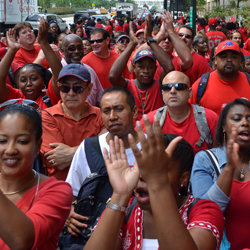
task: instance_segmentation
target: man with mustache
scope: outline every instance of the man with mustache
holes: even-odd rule
[[[198,103],[200,105],[213,110],[219,115],[221,110],[225,104],[237,98],[245,98],[250,99],[250,87],[247,75],[239,71],[242,61],[241,51],[239,45],[235,42],[227,40],[218,45],[216,52],[215,58],[215,62],[217,66],[217,70],[213,71],[209,76],[205,90],[200,100],[197,101],[197,92],[200,97],[200,87],[198,87],[201,83],[201,78],[194,83],[192,87],[193,94],[191,98],[191,103],[195,104]]]

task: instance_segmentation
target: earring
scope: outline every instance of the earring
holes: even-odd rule
[[[186,196],[187,194],[187,190],[186,186],[183,185],[185,184],[181,184],[180,187],[179,192],[179,196]]]
[[[226,133],[223,129],[223,142],[225,146],[226,143]]]

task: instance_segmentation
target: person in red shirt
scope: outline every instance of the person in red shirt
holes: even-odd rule
[[[122,31],[123,31],[123,26],[124,22],[121,18],[120,20],[119,18],[118,23],[115,27],[115,32]]]
[[[217,65],[217,69],[210,74],[205,91],[203,95],[200,100],[199,105],[210,109],[214,111],[219,115],[224,105],[233,100],[237,98],[245,98],[250,99],[250,89],[249,82],[246,75],[242,72],[239,71],[242,61],[241,51],[238,44],[230,40],[226,40],[218,45],[216,52],[215,61]],[[190,100],[193,104],[197,104],[197,97],[198,87],[200,83],[200,78],[192,85],[193,94]]]
[[[114,62],[119,56],[118,54],[111,50],[109,50],[109,44],[110,40],[109,33],[104,29],[100,28],[96,28],[91,32],[90,37],[90,41],[93,51],[91,52],[87,55],[82,58],[82,62],[88,65],[93,68],[97,75],[102,85],[103,89],[104,89],[108,88],[112,86],[108,78],[109,72]],[[127,71],[127,69],[124,70]]]
[[[113,36],[113,29],[112,25],[114,25],[110,22],[112,21],[106,20],[105,23],[105,31],[106,29],[109,33],[110,38],[114,37]]]
[[[102,19],[99,18],[98,17],[97,22],[95,26],[95,27],[104,28],[104,26],[102,24]]]
[[[10,85],[6,84],[5,80],[8,73],[9,68],[14,57],[20,46],[20,44],[16,41],[15,36],[15,32],[12,28],[7,34],[9,47],[7,52],[0,64],[0,89],[1,87],[0,96],[0,103],[10,99],[15,99],[19,98],[26,99],[30,99],[36,101],[40,105],[41,109],[47,108],[49,104],[50,105],[57,104],[59,97],[59,91],[56,83],[54,78],[58,76],[59,73],[62,66],[59,59],[55,54],[50,46],[47,41],[48,29],[48,22],[42,19],[39,26],[38,39],[42,47],[44,53],[47,59],[51,66],[53,74],[52,80],[49,84],[48,83],[51,78],[51,73],[41,65],[29,63],[18,69],[15,75],[15,82],[18,88],[19,89],[14,88]],[[45,98],[49,100],[47,104],[43,98],[45,96],[44,89],[46,90],[47,97]],[[47,85],[48,84],[47,91],[46,89]]]
[[[195,153],[201,150],[209,149],[213,144],[213,140],[215,136],[216,125],[218,121],[218,117],[216,113],[211,110],[207,109],[204,110],[208,126],[210,133],[206,138],[210,137],[211,141],[203,141],[199,143],[201,135],[197,126],[194,115],[194,111],[195,107],[187,102],[192,95],[192,91],[188,77],[184,73],[177,71],[172,71],[165,76],[162,83],[162,94],[165,106],[167,108],[165,120],[161,122],[162,132],[167,133],[175,134],[183,137],[192,147]],[[148,113],[147,115],[150,122],[152,125],[155,116],[158,111],[159,110],[155,110]],[[143,129],[144,127],[143,118],[141,122]],[[162,115],[166,110],[162,111]],[[163,119],[159,119],[160,121]]]
[[[143,49],[136,53],[135,58],[133,62],[134,66],[134,71],[136,76],[136,80],[130,80],[122,78],[122,73],[125,68],[130,56],[132,52],[135,48],[138,43],[138,40],[135,35],[132,29],[132,22],[130,22],[130,42],[125,50],[118,58],[113,65],[110,71],[109,76],[110,82],[115,86],[119,86],[128,89],[134,96],[138,112],[136,120],[141,120],[142,115],[161,107],[163,103],[161,95],[160,90],[161,79],[153,79],[156,71],[156,58],[164,70],[164,74],[174,69],[170,58],[157,43],[157,40],[152,38],[152,27],[151,23],[152,21],[150,13],[146,18],[145,39],[147,40],[150,47],[151,51],[147,49]]]
[[[37,63],[42,65],[46,68],[49,68],[47,61],[46,61],[43,56],[42,58],[39,53],[41,49],[40,45],[36,44],[34,44],[35,40],[35,36],[33,32],[33,29],[30,23],[26,22],[23,22],[16,24],[14,28],[16,33],[16,38],[18,42],[21,45],[19,50],[16,54],[14,60],[20,67],[26,64],[27,63]]]
[[[207,38],[208,36],[209,44],[209,49],[211,50],[214,46],[219,44],[221,42],[227,39],[226,35],[223,32],[216,30],[217,22],[216,18],[210,18],[208,22],[209,28],[209,32],[206,32]]]
[[[242,38],[241,34],[239,30],[235,30],[231,32],[230,36],[230,40],[234,41],[234,42],[238,43],[241,49],[241,51],[243,54],[244,55],[250,55],[250,52],[249,51],[244,49],[243,47],[242,49]]]
[[[72,160],[75,152],[82,141],[87,137],[98,135],[104,128],[103,122],[102,121],[100,109],[89,104],[85,101],[90,92],[92,87],[91,76],[88,70],[84,65],[78,64],[68,64],[62,68],[58,78],[61,100],[54,106],[42,111],[43,133],[43,137],[41,149],[41,153],[44,159],[44,164],[49,176],[54,176],[58,179],[65,180]]]

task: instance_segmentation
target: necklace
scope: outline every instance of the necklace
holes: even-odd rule
[[[145,98],[144,103],[143,103],[141,95],[140,90],[137,83],[137,82],[136,78],[135,81],[134,81],[139,93],[140,100],[142,107],[142,115],[144,115],[144,112],[146,104],[148,92],[149,89],[147,89]]]
[[[27,185],[26,187],[19,190],[7,193],[2,193],[5,195],[13,195],[21,192],[27,189],[28,189]],[[35,177],[36,179],[37,173],[33,168],[32,170],[34,175],[32,181]]]

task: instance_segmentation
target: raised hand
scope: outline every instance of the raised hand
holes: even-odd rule
[[[164,27],[167,32],[172,31],[174,30],[173,23],[173,19],[170,12],[166,10],[164,11],[166,12],[162,12],[162,17],[164,22],[162,23],[164,23]]]
[[[129,23],[129,32],[130,42],[133,42],[136,46],[139,42],[133,30],[133,23],[131,20]]]
[[[121,195],[129,195],[129,197],[136,186],[139,179],[139,172],[137,164],[134,165],[133,169],[131,169],[128,163],[123,142],[122,140],[115,136],[114,141],[110,140],[109,144],[110,148],[110,158],[106,149],[104,149],[104,157],[105,163],[108,173],[110,182],[113,188],[114,193]]]
[[[8,48],[12,49],[17,50],[20,48],[20,43],[17,42],[16,37],[16,31],[13,29],[9,29],[6,34],[8,46]]]
[[[129,138],[130,145],[134,153],[139,168],[140,174],[147,184],[154,183],[168,182],[167,174],[170,168],[169,164],[171,160],[172,155],[178,143],[182,138],[177,136],[169,145],[165,151],[164,147],[164,143],[160,125],[156,117],[153,124],[154,128],[154,131],[146,115],[144,115],[143,118],[147,135],[146,137],[141,126],[140,122],[135,123],[137,126],[138,138],[141,144],[142,150],[141,152],[137,147],[134,139],[130,133]]]
[[[48,43],[47,42],[48,32],[49,26],[47,21],[43,18],[40,19],[38,34],[38,38],[37,39],[39,44],[43,43],[44,42]]]
[[[229,133],[226,147],[227,162],[227,166],[229,166],[235,169],[238,167],[239,163],[239,146],[237,142],[236,144],[236,138],[237,132],[236,128],[233,127],[230,134]]]
[[[145,25],[145,30],[144,34],[145,40],[146,41],[150,40],[152,37],[152,18],[151,14],[149,14],[146,16]]]

